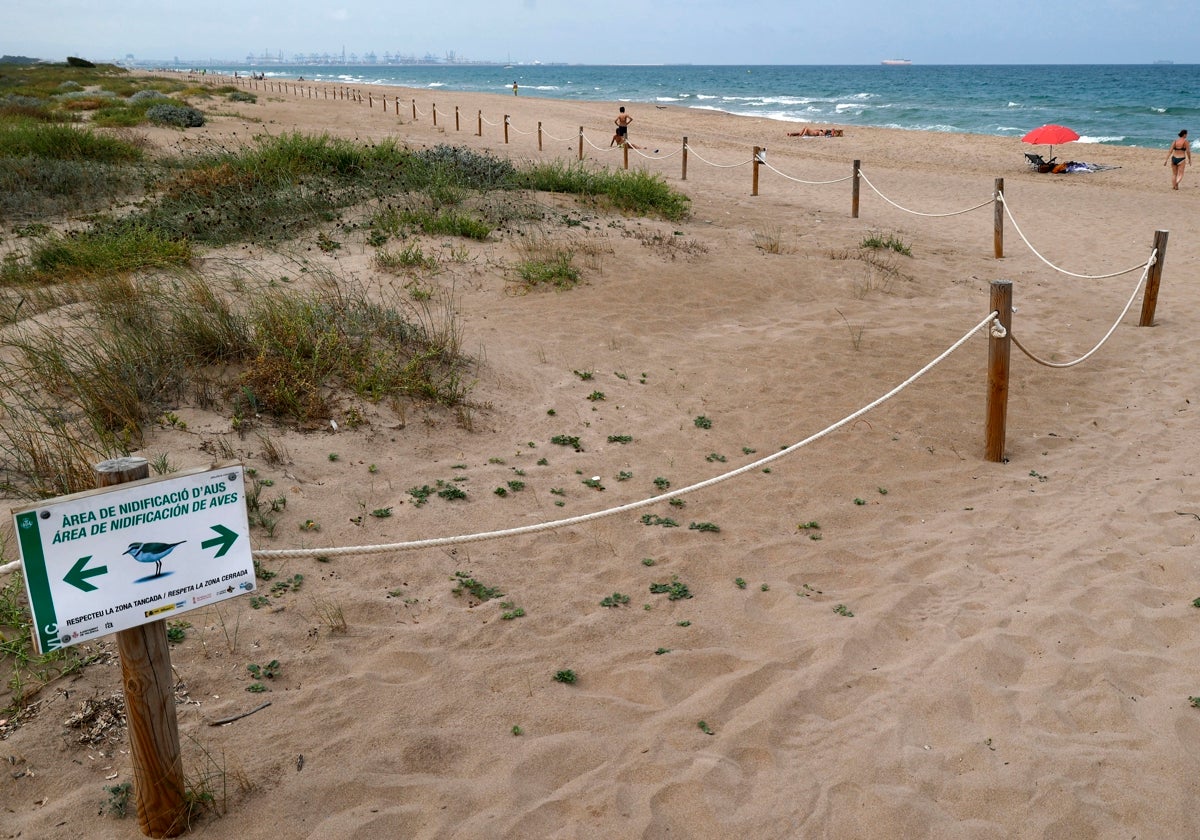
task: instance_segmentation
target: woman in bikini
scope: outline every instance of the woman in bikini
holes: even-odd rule
[[[1180,131],[1177,138],[1170,147],[1167,158],[1164,162],[1164,166],[1169,162],[1172,168],[1173,178],[1173,189],[1178,191],[1186,166],[1191,163],[1190,144],[1187,138],[1187,129]]]

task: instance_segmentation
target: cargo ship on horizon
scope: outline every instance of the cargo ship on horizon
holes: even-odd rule
[[[906,59],[887,59],[880,62],[885,66],[904,66],[911,65],[913,61]]]

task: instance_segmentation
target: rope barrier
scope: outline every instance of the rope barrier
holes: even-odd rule
[[[1070,362],[1058,363],[1048,361],[1037,356],[1021,344],[1014,332],[1010,331],[1010,335],[1013,342],[1023,353],[1033,361],[1046,367],[1062,369],[1072,367],[1081,363],[1086,360],[1103,346],[1115,331],[1117,327],[1124,318],[1135,299],[1151,268],[1157,262],[1157,249],[1155,249],[1145,264],[1144,269],[1125,306],[1113,324],[1097,344],[1090,350],[1082,356]]]
[[[715,163],[707,160],[694,150],[690,144],[686,144],[685,148],[698,159],[707,164],[719,168],[732,168],[753,163],[754,158],[744,161],[740,163],[724,165]]]
[[[812,435],[775,453],[725,473],[680,489],[635,502],[591,513],[549,522],[481,533],[387,544],[319,549],[287,549],[254,551],[254,557],[261,559],[284,559],[310,556],[333,557],[333,556],[375,554],[459,544],[533,533],[565,527],[639,509],[712,486],[756,469],[788,455],[824,437],[850,423],[897,395],[914,383],[964,344],[975,334],[989,325],[999,315],[994,310],[949,347],[903,382],[872,402]]]
[[[834,184],[852,180],[853,175],[846,176],[832,180],[818,181],[810,181],[790,176],[780,171],[765,161],[760,163],[776,174],[786,179],[791,181],[808,185],[823,185]]]
[[[934,218],[949,217],[965,214],[989,205],[993,203],[994,199],[990,199],[975,206],[963,210],[946,213],[925,213],[917,211],[904,207],[893,201],[882,193],[874,186],[860,168],[859,175],[875,193],[887,203],[905,212],[915,215]]]
[[[561,138],[553,135],[548,132],[543,128],[543,133],[544,137],[556,142],[571,142],[578,137],[565,137]]]
[[[479,118],[485,125],[491,126],[497,126],[503,124],[499,122],[490,122],[487,118],[483,118],[480,113]]]
[[[1024,234],[1011,212],[1003,193],[999,193],[998,197],[1004,208],[1006,215],[1022,240],[1041,261],[1051,268],[1059,272],[1078,279],[1108,279],[1130,273],[1142,267],[1140,264],[1124,270],[1102,275],[1089,275],[1074,273],[1057,266],[1052,263],[1036,249]]]
[[[665,160],[682,153],[682,149],[676,149],[675,151],[665,154],[646,154],[638,147],[631,144],[630,147],[635,153],[648,160]]]

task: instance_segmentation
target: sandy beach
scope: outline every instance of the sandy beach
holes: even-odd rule
[[[710,479],[810,437],[900,385],[986,318],[992,280],[1013,281],[1014,333],[1034,354],[1061,364],[1093,349],[1129,302],[1141,274],[1090,277],[1144,265],[1158,230],[1170,231],[1154,327],[1137,327],[1141,295],[1102,349],[1077,367],[1050,369],[1013,350],[1005,463],[984,459],[988,338],[984,330],[883,406],[785,457],[668,503],[541,533],[428,550],[262,561],[282,579],[303,575],[303,585],[254,610],[247,596],[187,616],[188,638],[172,647],[185,771],[217,788],[221,814],[207,813],[187,835],[217,840],[427,838],[1186,838],[1200,836],[1200,707],[1196,542],[1200,519],[1198,391],[1200,298],[1194,293],[1200,174],[1172,192],[1162,150],[1072,143],[1055,155],[1115,168],[1070,175],[1039,174],[1025,165],[1026,144],[1004,138],[844,127],[844,137],[788,137],[797,125],[684,108],[624,103],[633,117],[629,166],[657,174],[692,200],[691,218],[678,223],[631,216],[542,195],[543,217],[471,245],[425,240],[426,249],[469,249],[420,281],[448,296],[476,367],[469,411],[365,406],[367,423],[316,432],[264,427],[286,462],[268,464],[261,434],[237,435],[224,414],[179,405],[186,428],[158,428],[140,454],[203,467],[221,439],[288,500],[273,535],[252,532],[255,550],[373,545],[518,527],[610,508]],[[522,160],[575,160],[582,126],[588,165],[622,167],[624,156],[609,145],[618,104],[371,87],[371,105],[305,87],[257,92],[258,103],[198,103],[210,116],[199,130],[140,129],[158,149],[182,152],[294,131],[426,147],[452,143]],[[105,786],[132,779],[125,732],[89,745],[65,722],[87,702],[120,692],[116,658],[45,687],[36,713],[0,743],[0,838],[138,837],[136,819],[104,815]],[[561,240],[577,253],[583,282],[571,290],[520,290],[511,270],[525,238]],[[346,280],[381,279],[362,233],[323,258]],[[458,478],[469,498],[417,505],[408,488]],[[1016,226],[1005,221],[1003,260],[993,257],[993,190],[999,177]],[[280,662],[268,693],[250,694],[247,664]],[[504,593],[486,603],[454,591],[458,572]],[[215,255],[267,270],[274,257],[254,246]],[[912,255],[863,250],[872,235],[902,241]],[[858,219],[851,216],[852,161],[864,173]],[[226,726],[209,725],[268,702],[269,706]],[[754,147],[767,149],[752,196]],[[579,436],[581,451],[551,443],[556,435]],[[500,497],[493,490],[519,478],[525,488]]]

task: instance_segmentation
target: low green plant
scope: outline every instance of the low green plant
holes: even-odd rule
[[[911,248],[894,234],[885,235],[874,231],[862,239],[860,247],[867,249],[878,250],[883,249],[892,251],[911,257]]]
[[[844,604],[838,604],[833,607],[833,611],[838,614],[845,617],[854,617],[854,613]]]
[[[123,818],[128,815],[133,789],[131,782],[127,781],[104,787],[104,791],[108,795],[102,809],[102,813],[118,818]]]
[[[467,593],[481,603],[495,598],[502,597],[504,593],[500,589],[487,586],[473,578],[469,572],[456,571],[452,579],[456,584],[452,592],[457,596]]]
[[[677,576],[673,576],[669,582],[658,582],[650,584],[649,591],[654,594],[666,594],[670,601],[689,599],[693,597],[689,590],[688,586],[679,580]]]
[[[579,436],[564,435],[554,435],[549,441],[553,444],[572,447],[576,452],[583,451]]]
[[[674,527],[678,527],[678,522],[668,517],[664,517],[654,514],[643,514],[640,520],[643,525],[652,526],[659,526],[669,528]]]
[[[706,429],[711,429],[712,425],[711,419],[703,415],[701,415],[694,418],[694,424],[697,428]]]
[[[607,438],[607,442],[611,443],[626,444],[632,442],[633,438],[629,435],[609,435]]]
[[[735,585],[740,589],[746,589],[747,583],[742,577],[737,577],[734,581]]]
[[[574,684],[578,678],[577,674],[572,669],[564,669],[556,672],[553,677],[554,681],[565,684]]]
[[[710,736],[715,734],[708,723],[704,720],[700,720],[697,724],[698,727],[701,731]]]
[[[601,606],[613,608],[628,604],[630,600],[629,596],[618,592],[615,592],[600,601]]]
[[[715,533],[721,530],[719,526],[710,522],[693,522],[689,524],[689,530],[695,530],[703,532],[711,532]]]

